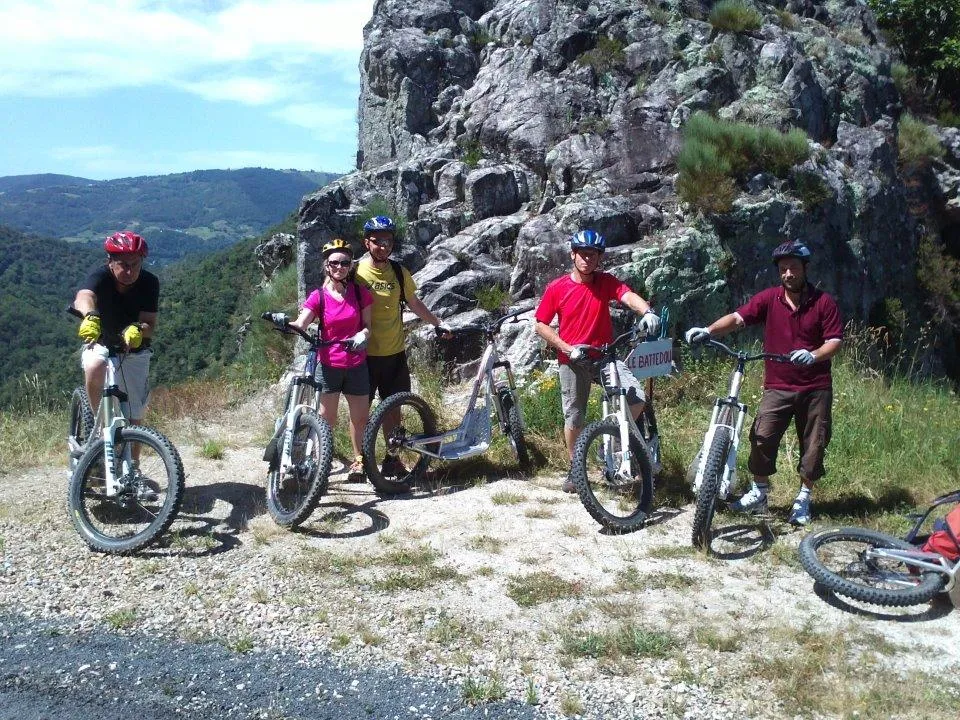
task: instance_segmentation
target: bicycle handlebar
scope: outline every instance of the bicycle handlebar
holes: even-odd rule
[[[474,332],[495,334],[499,332],[502,325],[508,320],[513,319],[513,322],[518,322],[515,318],[524,313],[529,311],[529,309],[518,309],[484,325],[474,324],[470,324],[455,328],[451,328],[451,334]],[[443,332],[437,329],[437,335],[442,336]]]
[[[790,363],[792,362],[789,355],[762,352],[751,355],[741,350],[735,350],[723,343],[709,336],[708,338],[695,344],[696,345],[707,345],[722,353],[734,358],[746,361],[753,361],[761,359],[769,359],[779,362]]]
[[[315,348],[326,347],[339,344],[345,347],[349,352],[348,340],[323,340],[317,335],[313,335],[301,329],[290,324],[289,321],[283,325],[279,325],[273,321],[272,317],[273,313],[267,312],[261,313],[261,319],[269,322],[274,325],[274,329],[285,334],[298,334]]]

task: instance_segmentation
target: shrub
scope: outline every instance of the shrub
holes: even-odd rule
[[[867,0],[876,17],[878,24],[891,44],[896,47],[904,61],[917,73],[931,94],[943,97],[955,97],[960,88],[960,4],[953,0]]]
[[[601,36],[594,48],[581,54],[577,59],[578,64],[591,68],[599,75],[624,66],[625,61],[624,44],[620,41],[606,36]]]
[[[784,134],[773,128],[720,120],[703,113],[698,113],[691,117],[684,129],[683,143],[678,159],[679,178],[676,186],[681,199],[707,212],[726,212],[737,195],[736,181],[758,171],[767,171],[783,178],[791,168],[809,156],[806,133],[796,128]]]
[[[715,30],[722,32],[732,32],[739,33],[748,32],[759,29],[762,24],[762,16],[751,6],[741,0],[722,0],[714,5],[709,15],[708,20]]]
[[[461,158],[462,162],[470,168],[476,168],[483,157],[483,147],[478,139],[463,139],[457,143],[462,154]]]
[[[801,200],[806,210],[811,210],[817,207],[832,197],[832,193],[829,187],[820,175],[814,172],[801,171],[794,174],[792,179],[795,191]]]
[[[917,168],[925,166],[933,159],[943,157],[944,149],[939,139],[934,131],[924,123],[906,112],[900,119],[898,139],[899,154],[901,165],[911,168]]]
[[[487,287],[481,287],[476,289],[475,294],[479,308],[488,311],[500,310],[508,305],[510,301],[510,297],[509,292],[499,285],[495,284]]]

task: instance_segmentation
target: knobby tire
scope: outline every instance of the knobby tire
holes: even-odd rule
[[[609,437],[615,452],[614,465],[619,466],[620,427],[618,423],[610,418],[589,424],[581,432],[575,445],[570,477],[582,503],[590,515],[608,531],[619,534],[635,531],[646,523],[652,500],[653,483],[649,458],[638,442],[631,437],[632,463],[633,477],[639,476],[638,481],[628,485],[616,485],[603,468],[602,449],[605,437]],[[616,513],[607,508],[623,509],[623,513]]]
[[[804,568],[815,580],[836,594],[875,605],[897,607],[924,604],[944,589],[947,576],[936,572],[910,572],[910,566],[894,560],[873,560],[866,562],[854,548],[847,548],[836,558],[843,563],[842,567],[832,568],[827,563],[833,543],[848,542],[862,544],[864,550],[869,547],[900,549],[918,549],[905,541],[876,531],[860,528],[845,527],[813,532],[805,537],[799,547],[799,557]],[[907,584],[903,587],[880,587],[876,585],[891,581]]]
[[[146,476],[155,487],[163,492],[162,500],[147,500],[126,492],[111,499],[105,496],[104,443],[102,439],[90,443],[79,460],[70,482],[68,492],[68,505],[72,521],[84,541],[93,549],[104,553],[121,554],[135,552],[154,542],[174,521],[182,500],[185,484],[185,477],[181,459],[177,451],[167,438],[155,430],[142,426],[130,426],[118,430],[114,449],[118,475],[121,471],[124,443],[136,443],[141,445],[141,470],[147,466]],[[132,532],[128,529],[131,524],[144,526]],[[116,527],[117,535],[108,533]],[[147,461],[142,457],[147,452]]]
[[[80,457],[86,448],[94,429],[95,421],[94,415],[84,387],[76,387],[73,392],[71,399],[68,435],[68,467],[72,472],[76,467]],[[70,440],[74,441],[79,449],[74,451],[70,446]]]
[[[363,442],[363,462],[366,476],[379,495],[392,495],[409,493],[412,486],[421,480],[431,460],[429,456],[420,454],[410,450],[403,451],[403,438],[422,435],[431,436],[436,435],[436,419],[433,410],[421,397],[411,392],[402,392],[390,396],[381,402],[373,412],[364,431]],[[391,437],[401,443],[398,456],[406,472],[395,477],[383,475],[382,465],[386,455],[386,446],[381,430],[386,414],[396,410],[401,412],[400,425],[393,429]]]
[[[732,434],[729,427],[721,427],[720,424],[728,424],[721,419],[715,431],[707,456],[704,472],[697,499],[692,531],[692,542],[694,547],[707,551],[710,549],[712,537],[712,526],[720,484],[732,442]]]
[[[530,458],[524,434],[520,410],[511,391],[503,390],[500,396],[501,404],[506,415],[507,435],[516,456],[519,466],[523,469],[530,468]]]
[[[285,528],[295,527],[308,519],[327,490],[333,455],[333,433],[328,423],[311,411],[302,411],[294,425],[291,454],[292,464],[288,469],[281,464],[277,469],[269,471],[266,491],[268,512],[277,524]],[[281,445],[278,452],[284,451]]]

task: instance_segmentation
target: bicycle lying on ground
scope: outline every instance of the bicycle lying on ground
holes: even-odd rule
[[[172,443],[159,431],[140,425],[130,425],[122,410],[128,396],[117,385],[117,378],[122,375],[126,352],[100,346],[106,358],[106,376],[97,412],[93,413],[84,388],[76,388],[72,396],[68,439],[70,474],[68,504],[72,521],[83,539],[93,549],[108,553],[128,553],[141,549],[154,541],[172,524],[179,509],[185,486],[185,476],[181,458]],[[81,314],[71,306],[67,311],[81,319]]]
[[[712,538],[712,527],[717,501],[727,501],[736,486],[736,460],[741,433],[747,413],[747,406],[738,400],[745,374],[746,363],[754,361],[770,359],[780,362],[790,362],[789,356],[762,352],[754,354],[734,350],[723,343],[709,337],[696,345],[707,345],[737,361],[731,373],[726,397],[718,397],[715,402],[710,422],[700,450],[694,461],[695,471],[691,479],[693,491],[697,499],[692,532],[692,544],[697,548],[709,550]]]
[[[654,490],[654,476],[661,470],[660,443],[653,401],[653,376],[670,374],[672,367],[672,340],[666,338],[667,314],[663,311],[660,338],[645,340],[639,329],[634,327],[603,346],[579,345],[599,370],[602,380],[602,417],[583,428],[574,447],[570,477],[581,501],[589,514],[607,530],[617,533],[629,532],[644,526],[651,512]],[[621,381],[622,364],[618,362],[618,351],[624,346],[632,346],[625,364],[637,375],[646,379],[644,410],[635,421],[632,415],[627,398],[628,391]]]
[[[815,580],[834,593],[865,602],[883,606],[906,606],[926,603],[940,592],[955,591],[960,560],[952,560],[937,552],[926,552],[921,549],[925,539],[919,531],[935,508],[944,504],[960,502],[960,489],[935,499],[925,512],[916,516],[916,522],[903,539],[863,528],[845,527],[815,531],[807,535],[799,545],[799,556],[803,567]],[[955,550],[960,554],[960,545]]]
[[[495,341],[502,325],[529,310],[517,310],[489,323],[468,325],[450,330],[455,335],[480,333],[486,336],[486,345],[475,376],[469,401],[462,422],[456,427],[438,434],[436,414],[423,398],[412,392],[398,393],[381,402],[371,416],[363,437],[364,472],[380,493],[388,494],[406,493],[422,478],[431,460],[459,460],[484,453],[489,449],[492,438],[492,413],[496,414],[500,428],[509,441],[520,465],[525,468],[530,462],[524,434],[524,427],[519,397],[509,361],[501,358]],[[477,407],[481,391],[485,398],[484,404]]]

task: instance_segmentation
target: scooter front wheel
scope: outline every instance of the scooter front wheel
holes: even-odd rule
[[[436,435],[436,420],[434,412],[420,396],[410,392],[402,392],[392,395],[380,403],[372,414],[365,430],[363,440],[363,459],[366,476],[379,494],[384,495],[408,493],[412,486],[421,480],[432,458],[411,448],[411,440]]]

